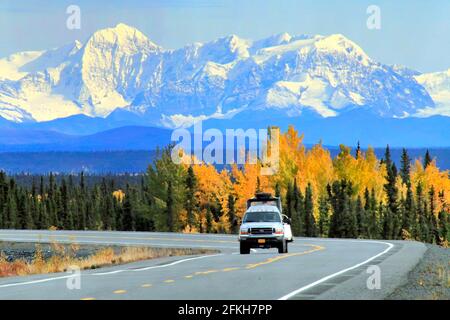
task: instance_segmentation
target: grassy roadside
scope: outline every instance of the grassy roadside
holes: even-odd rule
[[[216,253],[212,250],[183,248],[163,248],[141,247],[107,247],[82,245],[74,244],[62,244],[54,242],[49,244],[28,244],[27,248],[23,244],[16,249],[7,251],[0,247],[0,277],[20,276],[36,274],[42,274],[59,272],[63,272],[75,266],[82,270],[99,268],[101,267],[127,263],[143,260],[174,256],[194,255]],[[23,248],[27,249],[29,254],[32,250],[32,255],[25,257],[21,256]],[[3,243],[1,247],[10,249],[13,246]]]
[[[388,298],[391,300],[450,300],[450,249],[434,245],[427,245],[428,249],[421,261],[408,275],[408,282],[403,286],[396,289]]]

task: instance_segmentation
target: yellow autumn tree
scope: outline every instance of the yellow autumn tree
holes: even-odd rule
[[[443,191],[446,204],[450,203],[450,171],[440,171],[436,165],[436,161],[434,159],[425,169],[422,163],[417,159],[412,167],[411,174],[411,181],[415,189],[420,181],[427,195],[433,186],[435,192],[435,202],[437,205],[437,211],[441,210],[441,204],[438,200],[438,193]]]
[[[219,172],[216,169],[212,164],[204,164],[194,165],[193,166],[194,173],[197,179],[198,187],[198,192],[197,196],[201,210],[199,214],[198,220],[201,220],[204,225],[208,208],[211,209],[211,207],[215,205],[213,209],[220,210],[220,213],[218,221],[211,221],[214,230],[223,232],[227,232],[230,227],[228,216],[228,196],[232,189],[232,186],[230,178],[226,170]]]

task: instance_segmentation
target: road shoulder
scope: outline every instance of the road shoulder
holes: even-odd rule
[[[395,245],[393,249],[384,255],[370,262],[347,274],[347,279],[341,283],[337,284],[315,298],[323,300],[356,300],[379,300],[386,299],[395,289],[408,283],[408,273],[415,268],[422,259],[428,248],[422,243],[417,242],[395,241],[389,241]],[[367,284],[369,278],[374,274],[374,270],[379,270],[381,278],[380,288],[369,289]]]

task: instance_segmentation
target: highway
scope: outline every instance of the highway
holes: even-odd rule
[[[165,247],[177,248],[182,247],[217,249],[217,253],[199,256],[168,257],[80,272],[80,289],[69,289],[67,285],[73,275],[66,273],[0,278],[0,299],[69,299],[73,300],[138,299],[241,300],[336,299],[383,299],[394,289],[405,282],[407,274],[420,260],[427,248],[418,242],[307,238],[297,238],[289,246],[289,254],[279,254],[275,249],[265,250],[261,249],[253,250],[250,255],[240,255],[237,236],[229,235],[186,234],[170,233],[64,231],[0,230],[0,241],[35,242],[68,242],[113,245]],[[367,279],[372,275],[370,266],[379,266],[381,285],[380,289],[368,288]]]

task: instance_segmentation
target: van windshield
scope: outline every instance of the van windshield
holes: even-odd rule
[[[243,223],[260,222],[281,222],[281,220],[280,215],[276,212],[249,212],[245,215]]]

